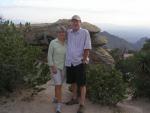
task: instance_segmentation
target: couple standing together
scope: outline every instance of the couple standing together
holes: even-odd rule
[[[66,67],[66,77],[67,81],[65,81],[69,84],[71,84],[72,90],[72,94],[73,92],[72,98],[70,101],[66,102],[66,105],[70,105],[77,104],[79,103],[79,107],[77,111],[77,113],[84,113],[85,109],[85,105],[86,87],[86,81],[85,64],[89,63],[88,62],[89,50],[90,52],[91,46],[91,42],[90,35],[88,31],[89,30],[83,29],[81,27],[81,19],[78,15],[74,15],[71,19],[71,22],[72,28],[66,31],[66,29],[62,26],[60,26],[57,30],[57,38],[52,41],[51,42],[49,46],[48,55],[48,64],[50,67],[51,74],[55,84],[55,102],[57,103],[56,106],[56,113],[61,113],[62,95],[61,89],[64,77],[64,70]],[[80,91],[80,96],[78,99],[78,95],[77,91],[78,87]]]

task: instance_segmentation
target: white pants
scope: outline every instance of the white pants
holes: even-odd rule
[[[62,85],[65,79],[65,72],[63,68],[63,70],[57,69],[57,73],[56,74],[52,73],[52,70],[51,72],[52,78],[54,82],[54,85]]]

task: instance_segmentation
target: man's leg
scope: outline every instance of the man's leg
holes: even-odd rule
[[[75,83],[71,84],[72,90],[73,96],[72,94],[72,99],[67,102],[66,101],[66,105],[71,105],[78,104],[77,91],[77,85],[78,84]]]
[[[82,86],[80,86],[80,103],[79,107],[77,111],[77,113],[84,113],[85,111],[85,105],[86,91],[86,86],[84,85]]]
[[[78,84],[74,83],[70,86],[72,87],[73,98],[74,100],[77,99],[77,85]]]
[[[79,110],[78,108],[77,113],[84,113],[85,111],[85,105],[86,91],[86,77],[85,66],[86,65],[82,64],[80,66],[79,64],[78,71],[78,80],[77,78],[78,82],[77,80],[78,84],[78,85],[80,89],[80,101]]]
[[[86,86],[84,85],[85,86],[80,86],[80,94],[81,92],[80,97],[80,105],[85,105],[86,92]]]
[[[78,104],[77,97],[77,84],[75,82],[75,74],[76,72],[73,66],[69,67],[66,67],[67,77],[67,83],[70,84],[71,84],[72,93],[73,95],[72,94],[72,99],[67,102],[66,101],[66,105],[69,105]]]

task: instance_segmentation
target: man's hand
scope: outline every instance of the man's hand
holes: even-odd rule
[[[89,58],[85,58],[87,59],[83,59],[82,62],[84,64],[88,64],[89,62]]]
[[[57,72],[57,68],[54,64],[54,66],[51,66],[51,70],[53,74],[56,74]]]

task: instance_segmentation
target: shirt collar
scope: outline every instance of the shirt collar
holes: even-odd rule
[[[81,26],[78,31],[74,32],[72,28],[71,31],[73,33],[79,33],[80,29],[81,31]]]
[[[56,42],[59,43],[61,42],[57,39],[59,38],[56,38]],[[65,45],[66,43],[66,39],[64,43]]]
[[[58,38],[56,38],[56,42],[59,42]]]

